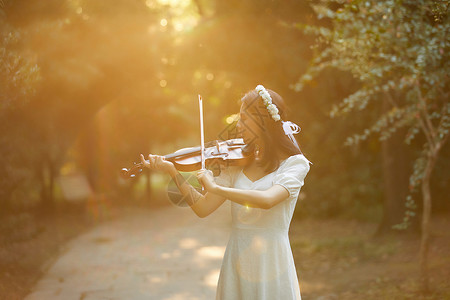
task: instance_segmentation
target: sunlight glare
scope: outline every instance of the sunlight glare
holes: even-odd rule
[[[150,8],[154,8],[155,6],[155,4],[153,0],[146,0],[145,2],[146,6]]]
[[[197,250],[197,252],[199,255],[214,259],[221,259],[223,256],[225,251],[225,247],[213,246],[206,246],[208,247],[203,247]]]
[[[184,29],[184,25],[181,23],[177,22],[175,25],[175,30],[178,31],[182,31]]]
[[[157,0],[158,3],[162,5],[168,5],[172,7],[178,6],[183,7],[189,6],[190,0]]]
[[[229,115],[226,119],[227,124],[231,124],[239,119],[239,114],[231,114],[233,115]]]
[[[184,249],[190,249],[194,248],[198,246],[198,241],[194,239],[190,238],[185,238],[179,241],[179,246]]]
[[[161,277],[157,276],[147,276],[148,281],[151,283],[159,283],[163,282],[163,279]]]

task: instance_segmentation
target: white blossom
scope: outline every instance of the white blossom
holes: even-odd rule
[[[265,89],[262,85],[258,85],[255,89],[259,94],[260,91],[264,91]]]
[[[270,114],[273,115],[278,113],[279,111],[277,107],[273,104],[271,104],[267,106],[267,108]]]
[[[272,99],[270,95],[266,89],[261,85],[258,85],[255,89],[263,100],[263,102],[272,118],[276,121],[280,120],[280,116],[278,114],[279,111],[275,104],[272,103]]]

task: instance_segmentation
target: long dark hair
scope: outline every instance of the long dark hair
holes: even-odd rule
[[[290,156],[298,154],[302,154],[302,152],[289,138],[285,133],[283,129],[282,120],[287,120],[287,111],[288,109],[282,97],[278,94],[270,89],[266,89],[272,98],[272,103],[277,106],[281,120],[278,121],[274,121],[266,108],[260,95],[254,90],[249,91],[241,100],[244,105],[244,109],[249,109],[249,114],[254,116],[253,119],[261,127],[261,135],[260,140],[262,141],[264,149],[260,162],[260,166],[264,168],[266,172],[272,172],[278,168],[280,164],[280,155],[283,153]]]

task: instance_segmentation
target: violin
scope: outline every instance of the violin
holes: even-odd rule
[[[219,141],[217,140],[206,143],[204,150],[204,162],[208,168],[215,165],[240,166],[247,165],[249,161],[253,159],[253,155],[254,151],[247,145],[244,142],[242,138],[237,138],[224,141]],[[164,155],[165,160],[172,162],[177,170],[187,172],[198,170],[202,168],[202,163],[201,146],[198,147],[182,148],[170,154]],[[141,162],[135,163],[130,169],[124,168],[120,171],[123,178],[133,178],[142,173],[144,167]]]

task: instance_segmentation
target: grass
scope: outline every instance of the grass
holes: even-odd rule
[[[376,230],[376,224],[358,221],[336,220],[309,220],[295,221],[291,224],[290,239],[301,287],[303,300],[314,299],[330,300],[335,299],[413,299],[417,300],[440,299],[450,299],[450,224],[447,216],[438,216],[433,219],[432,234],[433,238],[429,256],[430,276],[432,292],[424,295],[421,291],[419,276],[418,254],[420,241],[420,236],[406,236],[399,234],[381,237],[373,237]]]

